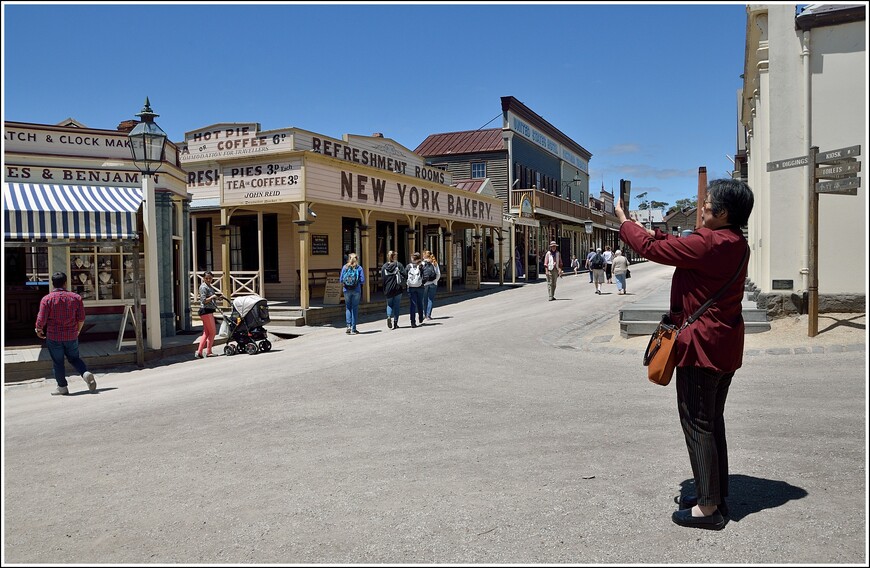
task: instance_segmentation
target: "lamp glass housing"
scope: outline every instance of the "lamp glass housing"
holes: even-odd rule
[[[166,133],[153,121],[155,116],[160,116],[151,112],[150,105],[147,100],[142,112],[137,115],[142,117],[141,121],[128,135],[132,157],[137,168],[144,174],[149,175],[155,173],[162,163],[164,148],[167,137]]]

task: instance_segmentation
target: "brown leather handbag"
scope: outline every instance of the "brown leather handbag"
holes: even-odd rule
[[[664,386],[668,385],[672,377],[676,364],[676,341],[679,333],[683,328],[677,328],[671,321],[669,314],[664,314],[656,329],[652,334],[646,349],[643,360],[643,364],[648,367],[648,377],[651,382]]]
[[[721,295],[735,280],[742,270],[748,260],[749,248],[747,247],[743,261],[739,268],[728,282],[711,298],[697,310],[678,328],[673,322],[669,313],[663,315],[656,329],[651,336],[644,354],[643,363],[648,369],[648,377],[651,382],[663,386],[668,385],[675,369],[677,360],[676,341],[681,331],[700,317]]]

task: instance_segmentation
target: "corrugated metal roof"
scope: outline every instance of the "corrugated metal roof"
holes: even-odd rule
[[[454,185],[459,189],[467,191],[473,193],[478,193],[481,187],[485,181],[485,179],[467,179],[463,180],[454,180]]]
[[[501,128],[492,129],[445,133],[429,135],[414,151],[418,155],[425,157],[442,156],[505,150]]]
[[[866,20],[866,5],[862,4],[810,4],[797,14],[795,20],[797,29],[806,31],[818,27],[830,26]]]
[[[190,203],[190,210],[213,209],[220,209],[220,197],[215,197],[213,198],[193,198]]]
[[[643,222],[660,223],[664,222],[664,209],[645,209],[643,210],[631,210],[628,216],[634,220],[639,220]]]

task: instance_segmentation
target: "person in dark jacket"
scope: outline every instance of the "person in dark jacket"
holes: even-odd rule
[[[404,283],[405,279],[404,272],[404,267],[397,259],[397,251],[390,250],[387,255],[387,261],[382,265],[381,272],[384,294],[386,298],[387,328],[396,329],[399,327],[398,322],[401,300],[404,289]]]
[[[658,263],[676,267],[672,278],[670,300],[671,317],[678,327],[737,273],[737,277],[712,306],[679,333],[676,345],[677,354],[676,385],[678,410],[695,482],[696,495],[682,495],[678,500],[681,509],[673,513],[672,520],[682,526],[719,530],[724,527],[728,509],[725,499],[728,495],[728,461],[724,416],[725,402],[735,371],[742,366],[744,335],[742,304],[748,257],[748,245],[740,229],[748,223],[754,204],[754,195],[746,183],[731,178],[710,181],[702,215],[702,227],[686,237],[679,238],[657,230],[651,231],[626,217],[621,199],[614,212],[621,222],[620,238],[641,256]]]

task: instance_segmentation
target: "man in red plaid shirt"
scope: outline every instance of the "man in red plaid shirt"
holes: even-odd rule
[[[40,339],[46,339],[46,346],[52,359],[57,388],[51,395],[69,395],[65,367],[65,357],[74,366],[87,384],[91,392],[96,391],[96,383],[93,373],[89,372],[86,365],[79,355],[78,336],[84,324],[85,314],[82,298],[77,294],[66,290],[67,276],[62,272],[55,272],[52,276],[53,290],[42,298],[35,328],[35,332]]]

